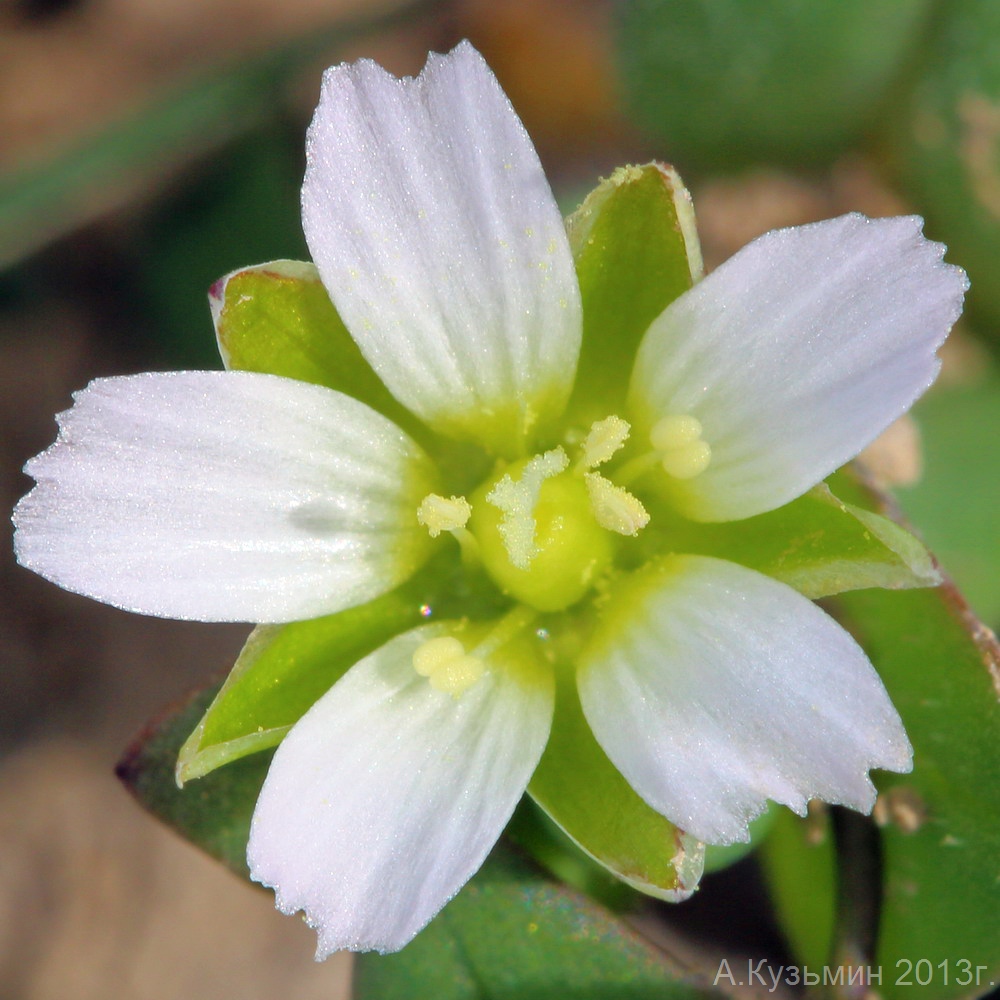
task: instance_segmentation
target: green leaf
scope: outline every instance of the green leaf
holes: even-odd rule
[[[923,536],[979,615],[993,626],[1000,624],[1000,506],[998,502],[997,471],[1000,466],[1000,380],[994,376],[977,385],[936,388],[919,403],[915,413],[921,429],[925,472],[918,484],[898,489],[899,504],[920,530]]]
[[[984,996],[1000,978],[1000,937],[997,933],[1000,892],[996,863],[1000,853],[1000,783],[1000,650],[993,635],[973,617],[952,584],[894,594],[875,589],[839,595],[832,606],[869,654],[902,718],[914,750],[914,770],[908,775],[874,774],[880,793],[873,815],[882,828],[879,838],[864,818],[846,813],[842,827],[846,835],[834,853],[824,812],[813,814],[803,823],[781,816],[762,852],[780,920],[800,962],[818,968],[864,962],[883,973],[879,994],[887,998],[923,995],[939,1000]],[[868,486],[841,473],[837,490],[859,504],[891,510],[890,501]],[[876,868],[881,854],[881,911],[875,912],[880,887],[856,883]]]
[[[476,877],[414,942],[398,954],[385,956],[359,955],[355,968],[354,1000],[411,1000],[415,997],[432,997],[436,1000],[625,1000],[687,1000],[719,994],[696,982],[628,925],[574,891],[558,886],[501,844]]]
[[[261,754],[238,762],[205,778],[191,789],[179,789],[174,779],[178,749],[216,694],[217,687],[209,687],[198,693],[185,704],[152,721],[126,752],[116,768],[117,775],[143,806],[187,839],[240,875],[249,876],[245,855],[253,809],[270,763],[271,753]]]
[[[900,980],[908,962],[924,961],[919,978],[933,977],[922,994],[936,999],[983,996],[1000,978],[1000,879],[997,868],[1000,840],[1000,654],[995,638],[975,620],[954,588],[948,585],[935,590],[890,594],[874,590],[839,597],[837,603],[878,670],[902,718],[914,749],[914,771],[909,775],[883,775],[876,815],[883,823],[883,899],[876,960],[883,967],[882,995],[888,998],[913,996],[918,979],[910,970],[909,985]],[[972,979],[965,975],[959,962],[970,962]],[[975,984],[975,967],[984,966]]]
[[[948,245],[950,260],[966,268],[971,279],[967,314],[980,320],[982,332],[996,343],[1000,340],[1000,278],[997,267],[1000,251],[1000,66],[995,43],[1000,31],[1000,7],[992,0],[950,0],[940,5],[937,18],[920,60],[914,65],[914,75],[905,106],[894,115],[893,150],[896,172],[920,212],[926,216],[928,232]]]
[[[929,554],[920,541],[889,518],[839,500],[826,484],[822,484],[782,508],[741,521],[715,524],[699,524],[682,519],[660,502],[642,540],[653,546],[693,554],[702,554],[729,559],[785,582],[813,600],[853,589],[875,587],[895,589],[929,586],[939,582],[940,577]],[[651,498],[647,506],[658,503]]]
[[[618,5],[617,53],[626,100],[639,122],[663,139],[666,150],[686,169],[727,170],[755,163],[823,163],[862,138],[865,129],[871,126],[896,77],[918,45],[934,0],[839,0],[835,4],[804,0],[632,0]]]
[[[643,892],[674,901],[687,897],[697,886],[704,862],[704,845],[682,832],[648,806],[635,792],[598,745],[583,714],[573,673],[564,670],[559,677],[556,708],[549,742],[528,788],[532,797],[580,848],[623,880]]]
[[[566,220],[581,290],[584,320],[582,345],[570,414],[583,426],[623,410],[627,379],[621,365],[630,364],[643,334],[664,308],[702,276],[702,263],[690,197],[674,170],[659,164],[619,168],[584,200],[583,204]]]
[[[352,395],[402,425],[413,421],[404,408],[394,399],[367,362],[341,320],[312,263],[280,260],[240,270],[219,280],[209,292],[220,352],[227,368],[273,374],[322,385]]]
[[[832,955],[837,907],[837,860],[829,810],[822,806],[812,810],[807,818],[801,819],[786,809],[772,810],[777,814],[760,852],[761,861],[779,923],[799,964],[814,969],[821,968]]]

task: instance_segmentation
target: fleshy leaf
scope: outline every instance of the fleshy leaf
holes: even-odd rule
[[[628,925],[582,895],[547,879],[503,844],[496,849],[477,876],[412,944],[398,954],[386,956],[362,955],[355,960],[354,1000],[411,1000],[415,997],[433,997],[437,1000],[544,1000],[557,996],[566,1000],[598,1000],[613,997],[622,1000],[684,1000],[721,995],[708,988],[712,975],[699,977],[682,969]]]
[[[991,0],[952,0],[940,8],[919,60],[915,60],[904,103],[885,123],[891,127],[893,172],[928,221],[928,230],[948,242],[953,259],[967,269],[972,282],[968,312],[982,335],[996,343],[1000,332],[1000,282],[996,266],[1000,249],[1000,190],[997,186],[997,116],[1000,105],[1000,69],[995,46],[1000,28],[1000,7]]]
[[[997,470],[1000,465],[1000,380],[995,375],[979,384],[937,388],[918,403],[915,414],[920,426],[925,473],[918,483],[898,490],[899,503],[921,531],[941,563],[953,577],[977,614],[994,627],[1000,624],[1000,508],[997,491]],[[961,505],[959,516],[955,506],[959,489]]]
[[[548,745],[529,786],[530,795],[585,852],[638,890],[675,902],[688,897],[696,889],[704,861],[704,845],[685,834],[646,804],[634,791],[597,743],[582,713],[574,677],[561,677],[557,692],[556,710]]]
[[[580,207],[566,220],[583,301],[584,331],[576,383],[569,412],[584,424],[622,410],[624,404],[623,363],[634,355],[642,335],[664,308],[702,276],[702,262],[691,200],[678,175],[669,166],[653,163],[638,167],[620,168],[588,195]]]
[[[902,718],[914,748],[914,771],[908,776],[885,776],[874,815],[882,823],[883,893],[876,959],[888,973],[881,991],[887,998],[912,996],[917,977],[905,963],[924,960],[918,975],[924,981],[931,969],[934,1000],[983,995],[1000,980],[1000,939],[997,935],[1000,892],[996,863],[1000,853],[1000,782],[1000,650],[993,635],[974,618],[950,584],[936,590],[891,595],[877,590],[842,596],[837,602],[872,658]]]
[[[679,162],[707,170],[734,170],[757,162],[783,164],[821,163],[831,159],[870,128],[895,77],[921,41],[932,5],[931,0],[843,0],[835,4],[780,0],[743,4],[729,0],[633,0],[614,6],[618,28],[617,47],[624,98],[637,120],[658,135]]]
[[[837,862],[829,811],[821,805],[802,820],[786,810],[780,809],[759,854],[778,920],[798,962],[813,969],[821,968],[831,956],[837,900]]]
[[[254,805],[270,764],[271,753],[258,754],[208,776],[194,789],[180,790],[174,779],[175,764],[179,748],[217,693],[217,687],[211,686],[200,691],[184,704],[167,710],[163,715],[152,720],[126,751],[116,768],[117,776],[144,807],[188,840],[238,874],[249,878],[246,848]]]
[[[1000,845],[996,820],[1000,807],[1000,650],[992,633],[974,618],[953,586],[947,582],[941,587],[895,594],[875,589],[840,595],[832,605],[864,646],[901,716],[914,750],[914,769],[909,775],[877,775],[880,794],[872,814],[881,828],[881,908],[868,926],[847,927],[852,915],[841,911],[831,932],[833,906],[829,846],[814,851],[815,817],[796,827],[781,818],[763,853],[783,927],[802,964],[840,963],[852,952],[883,972],[879,994],[891,999],[924,994],[939,1000],[984,996],[1000,979],[1000,948],[996,916],[1000,908],[1000,884],[995,877]],[[838,491],[860,505],[891,511],[888,499],[844,475],[838,481]],[[841,876],[858,861],[857,846],[840,857]],[[875,953],[867,956],[858,934],[878,941]],[[824,934],[803,932],[802,922],[822,924]]]
[[[716,556],[734,561],[786,583],[812,599],[869,587],[896,589],[929,586],[941,581],[931,556],[919,540],[888,518],[839,500],[826,484],[821,484],[798,499],[774,511],[736,522],[699,524],[680,518],[664,505],[659,506],[645,534],[650,545],[667,545],[675,551]]]
[[[239,270],[219,279],[208,292],[220,352],[227,368],[275,374],[336,389],[359,399],[409,430],[414,419],[392,396],[361,354],[343,323],[311,262],[279,260]]]

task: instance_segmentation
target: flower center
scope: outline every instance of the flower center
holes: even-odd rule
[[[611,565],[616,551],[615,535],[635,536],[650,518],[641,503],[630,492],[593,470],[611,458],[622,446],[629,434],[629,423],[614,415],[594,424],[580,447],[579,459],[573,465],[562,447],[508,465],[485,482],[467,499],[429,495],[420,506],[418,518],[434,536],[442,530],[453,533],[467,558],[475,556],[504,593],[539,611],[559,611],[579,601]]]

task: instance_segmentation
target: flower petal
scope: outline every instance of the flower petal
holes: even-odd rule
[[[75,395],[75,406],[59,416],[60,436],[54,445],[25,466],[39,483],[14,511],[19,562],[63,587],[126,609],[159,616],[212,621],[277,622],[314,617],[360,603],[407,579],[427,554],[426,534],[417,525],[415,510],[432,483],[428,459],[399,429],[366,406],[332,390],[269,375],[238,372],[187,372],[100,379]]]
[[[711,844],[747,840],[747,824],[771,798],[802,814],[812,797],[868,812],[876,795],[866,772],[874,766],[903,772],[911,767],[911,751],[899,718],[870,662],[851,637],[819,608],[787,586],[732,563],[701,556],[675,556],[638,573],[615,594],[582,661],[578,679],[583,708],[597,738],[612,760],[646,802],[689,833]]]
[[[534,682],[526,682],[491,656],[486,673],[458,697],[436,689],[413,668],[414,653],[430,638],[443,635],[442,626],[428,626],[400,635],[353,667],[297,724],[278,749],[258,800],[247,855],[253,878],[276,889],[278,908],[289,914],[301,909],[319,934],[317,959],[339,949],[393,951],[406,945],[479,868],[512,813],[541,754],[550,729],[553,696],[551,678],[542,671]]]
[[[365,356],[399,400],[440,431],[476,441],[504,454],[523,450],[534,426],[560,415],[571,387],[580,343],[579,290],[563,222],[529,138],[484,60],[467,42],[446,56],[432,56],[419,78],[398,80],[370,61],[334,67],[324,77],[322,97],[309,132],[302,218],[310,250],[337,309]]]
[[[638,352],[629,399],[636,421],[647,430],[664,415],[690,414],[699,420],[713,456],[707,470],[686,481],[671,480],[671,491],[684,514],[701,521],[737,520],[777,507],[795,498],[859,452],[912,404],[934,379],[940,365],[935,353],[960,313],[967,281],[962,270],[942,263],[943,246],[924,239],[919,217],[874,220],[855,214],[807,226],[774,231],[753,242],[667,308],[651,326]]]

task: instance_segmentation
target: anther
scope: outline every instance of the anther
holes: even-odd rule
[[[621,449],[628,437],[631,429],[629,423],[615,414],[596,422],[592,425],[583,444],[581,458],[577,466],[585,470],[590,470],[606,462]]]
[[[598,473],[586,473],[584,477],[595,519],[601,527],[625,536],[635,536],[650,521],[650,516],[641,502],[624,488],[616,485]]]
[[[712,454],[710,445],[702,439],[703,427],[698,419],[689,415],[669,415],[658,421],[650,431],[650,440],[653,447],[660,454],[661,468],[676,479],[691,479],[703,472],[710,465]]]
[[[431,537],[436,538],[444,531],[453,531],[465,527],[472,513],[471,505],[464,497],[454,496],[447,498],[431,493],[424,498],[417,511],[417,521],[427,528]]]
[[[423,642],[415,651],[412,660],[414,669],[418,674],[427,678],[432,688],[458,697],[478,681],[486,670],[483,660],[478,657],[467,654],[461,642],[453,636],[439,636]]]

